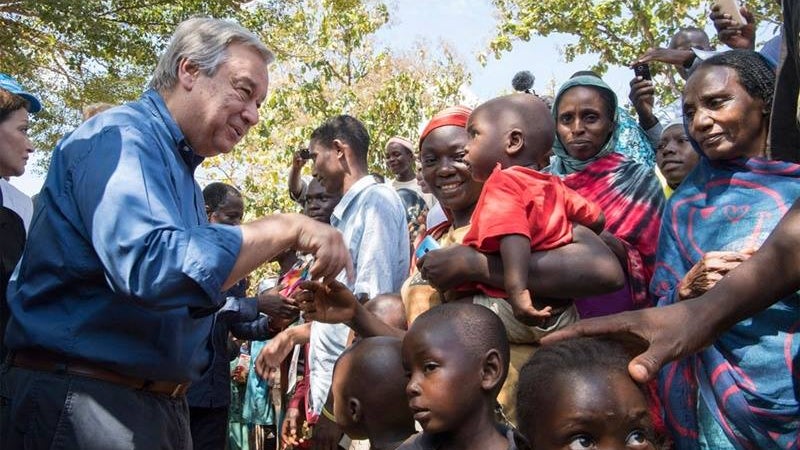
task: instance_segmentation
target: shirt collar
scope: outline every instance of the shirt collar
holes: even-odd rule
[[[377,184],[377,182],[372,175],[365,175],[350,187],[350,188],[335,207],[331,216],[331,224],[335,225],[342,220],[344,214],[348,207],[362,191],[372,185]]]
[[[189,144],[179,126],[175,121],[167,107],[163,98],[157,91],[151,88],[142,95],[142,99],[148,101],[152,111],[158,115],[168,130],[173,140],[173,143],[176,147],[180,157],[193,173],[204,159],[195,153]]]

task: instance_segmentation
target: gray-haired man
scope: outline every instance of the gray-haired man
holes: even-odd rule
[[[0,448],[186,449],[191,446],[185,388],[208,367],[212,350],[208,342],[213,312],[224,302],[220,292],[278,253],[290,247],[316,254],[315,276],[332,277],[352,264],[339,232],[301,215],[274,215],[241,226],[209,225],[194,171],[203,158],[229,152],[258,120],[258,109],[267,94],[270,53],[256,36],[232,22],[199,18],[182,22],[159,62],[148,90],[139,100],[90,119],[57,146],[35,213],[27,247],[8,288],[11,316],[5,341],[11,353],[0,375]]]

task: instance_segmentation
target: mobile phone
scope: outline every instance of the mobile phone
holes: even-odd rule
[[[432,250],[440,249],[440,246],[436,240],[430,235],[424,238],[420,243],[415,251],[415,255],[417,259],[421,259],[425,254]]]
[[[745,19],[742,15],[740,11],[740,6],[737,0],[715,0],[715,4],[718,6],[721,13],[729,15],[732,19],[742,25],[744,25],[747,23]]]
[[[640,76],[645,80],[652,80],[651,72],[647,63],[640,63],[635,65],[634,65],[633,69],[636,76]]]

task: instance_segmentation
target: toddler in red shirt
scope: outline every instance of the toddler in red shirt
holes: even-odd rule
[[[594,203],[587,200],[563,184],[559,177],[539,172],[546,165],[555,134],[555,124],[544,102],[530,94],[519,93],[489,100],[474,110],[467,123],[469,138],[465,157],[474,179],[486,182],[472,216],[470,229],[464,237],[463,244],[471,246],[484,253],[500,253],[504,268],[504,290],[480,284],[475,287],[491,297],[506,297],[518,321],[531,325],[540,325],[550,314],[551,307],[536,309],[533,305],[532,296],[526,286],[531,250],[548,250],[573,243],[572,222],[576,222],[600,233],[605,221],[602,210]]]

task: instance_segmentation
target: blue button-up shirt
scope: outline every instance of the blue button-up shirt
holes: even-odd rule
[[[213,349],[214,353],[211,368],[197,381],[192,383],[186,394],[187,402],[190,407],[217,408],[229,405],[231,398],[231,373],[230,364],[231,358],[228,349],[228,337],[230,332],[239,339],[252,340],[264,340],[272,335],[269,329],[269,320],[267,316],[258,312],[257,298],[245,298],[247,285],[246,280],[241,280],[238,284],[224,293],[226,300],[224,304],[216,314],[211,335]]]
[[[211,361],[209,338],[214,311],[225,301],[220,291],[235,262],[242,242],[239,227],[208,224],[202,193],[192,174],[202,159],[193,153],[158,92],[149,90],[139,100],[96,116],[61,141],[53,152],[50,168],[34,213],[26,249],[7,289],[11,315],[5,342],[12,351],[44,349],[69,357],[87,360],[126,375],[155,380],[181,381],[198,379]]]

